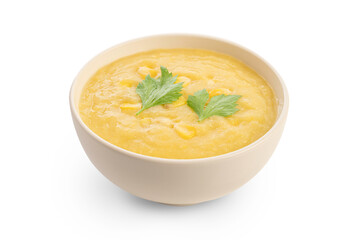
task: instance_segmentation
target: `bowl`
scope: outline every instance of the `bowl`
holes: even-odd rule
[[[286,120],[288,108],[288,96],[286,88],[280,77],[272,67],[263,59],[249,50],[234,43],[211,37],[182,34],[169,34],[145,37],[119,44],[101,53],[88,62],[75,78],[70,91],[70,105],[73,122],[81,144],[88,157],[97,169],[112,182],[129,193],[147,200],[174,205],[189,205],[211,200],[221,197],[237,189],[251,179],[261,170],[273,153],[283,132]],[[128,151],[112,144],[99,137],[86,126],[80,117],[78,110],[78,105],[82,89],[89,78],[100,68],[122,57],[139,52],[160,48],[197,48],[211,50],[230,55],[240,60],[253,69],[267,81],[272,87],[278,100],[278,117],[272,128],[263,136],[249,145],[238,150],[218,156],[195,159],[170,159],[147,156]]]

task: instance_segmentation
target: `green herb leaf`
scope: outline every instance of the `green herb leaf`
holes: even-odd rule
[[[142,108],[135,114],[137,115],[149,108],[158,105],[171,103],[177,100],[182,94],[180,93],[183,87],[183,82],[174,84],[178,76],[173,76],[165,67],[161,66],[161,78],[155,79],[147,75],[143,81],[139,83],[136,89],[137,94],[140,96],[142,103]]]
[[[198,116],[201,117],[204,111],[204,108],[209,98],[209,93],[205,90],[207,89],[203,89],[194,93],[194,95],[189,95],[187,101],[188,106],[191,107]]]
[[[223,95],[225,94],[215,96],[211,98],[210,102],[205,106],[209,98],[209,93],[205,89],[195,92],[193,96],[192,95],[188,96],[187,105],[192,108],[199,117],[198,121],[202,121],[207,118],[214,115],[223,116],[225,117],[233,114],[240,110],[236,108],[238,99],[242,96],[238,95]]]

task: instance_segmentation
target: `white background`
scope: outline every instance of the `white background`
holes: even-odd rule
[[[0,222],[0,239],[234,239],[361,239],[361,8],[356,1],[164,1],[53,1],[0,1]],[[112,184],[95,169],[87,158],[80,145],[72,125],[68,103],[68,92],[73,79],[82,66],[94,56],[108,47],[130,39],[160,33],[193,33],[210,35],[236,42],[260,54],[276,68],[288,86],[290,97],[290,108],[288,122],[279,146],[267,165],[257,176],[240,189],[221,199],[188,207],[175,207],[149,202],[132,196]]]

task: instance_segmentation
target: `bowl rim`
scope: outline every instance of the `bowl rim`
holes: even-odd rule
[[[289,99],[287,88],[283,80],[276,70],[263,58],[256,53],[234,42],[220,38],[212,36],[200,34],[176,33],[172,33],[168,34],[161,34],[149,35],[122,42],[111,47],[99,53],[92,58],[83,66],[74,79],[71,86],[69,96],[69,101],[72,114],[84,131],[88,133],[93,138],[107,147],[118,152],[129,156],[138,159],[161,163],[182,164],[200,163],[229,158],[235,155],[254,149],[257,145],[262,144],[265,140],[280,124],[281,120],[286,117],[288,111]],[[117,48],[123,45],[134,42],[145,40],[152,38],[156,38],[159,37],[192,37],[218,41],[237,47],[253,55],[262,61],[277,77],[282,87],[282,91],[284,96],[282,108],[275,123],[273,125],[265,134],[255,141],[248,145],[234,151],[223,154],[210,157],[185,159],[164,158],[144,155],[127,150],[117,146],[107,141],[96,134],[84,123],[75,107],[74,98],[74,87],[79,75],[89,63],[100,56]]]

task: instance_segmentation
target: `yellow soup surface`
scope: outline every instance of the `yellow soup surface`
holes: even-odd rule
[[[200,158],[214,156],[234,151],[250,144],[265,134],[273,125],[277,116],[277,101],[272,89],[264,79],[246,65],[233,57],[212,51],[197,49],[159,49],[124,57],[98,70],[89,80],[84,87],[79,104],[79,110],[81,118],[88,127],[99,136],[109,142],[124,149],[140,154],[164,158],[183,159]],[[183,82],[183,95],[174,103],[152,107],[137,115],[141,107],[141,100],[136,91],[137,85],[149,74],[153,77],[160,77],[160,66],[165,66],[169,71],[178,76],[177,82]],[[207,89],[211,96],[222,94],[230,95],[234,94],[243,96],[237,102],[239,111],[229,117],[213,116],[198,123],[198,116],[186,103],[188,95],[193,95],[197,90]]]

